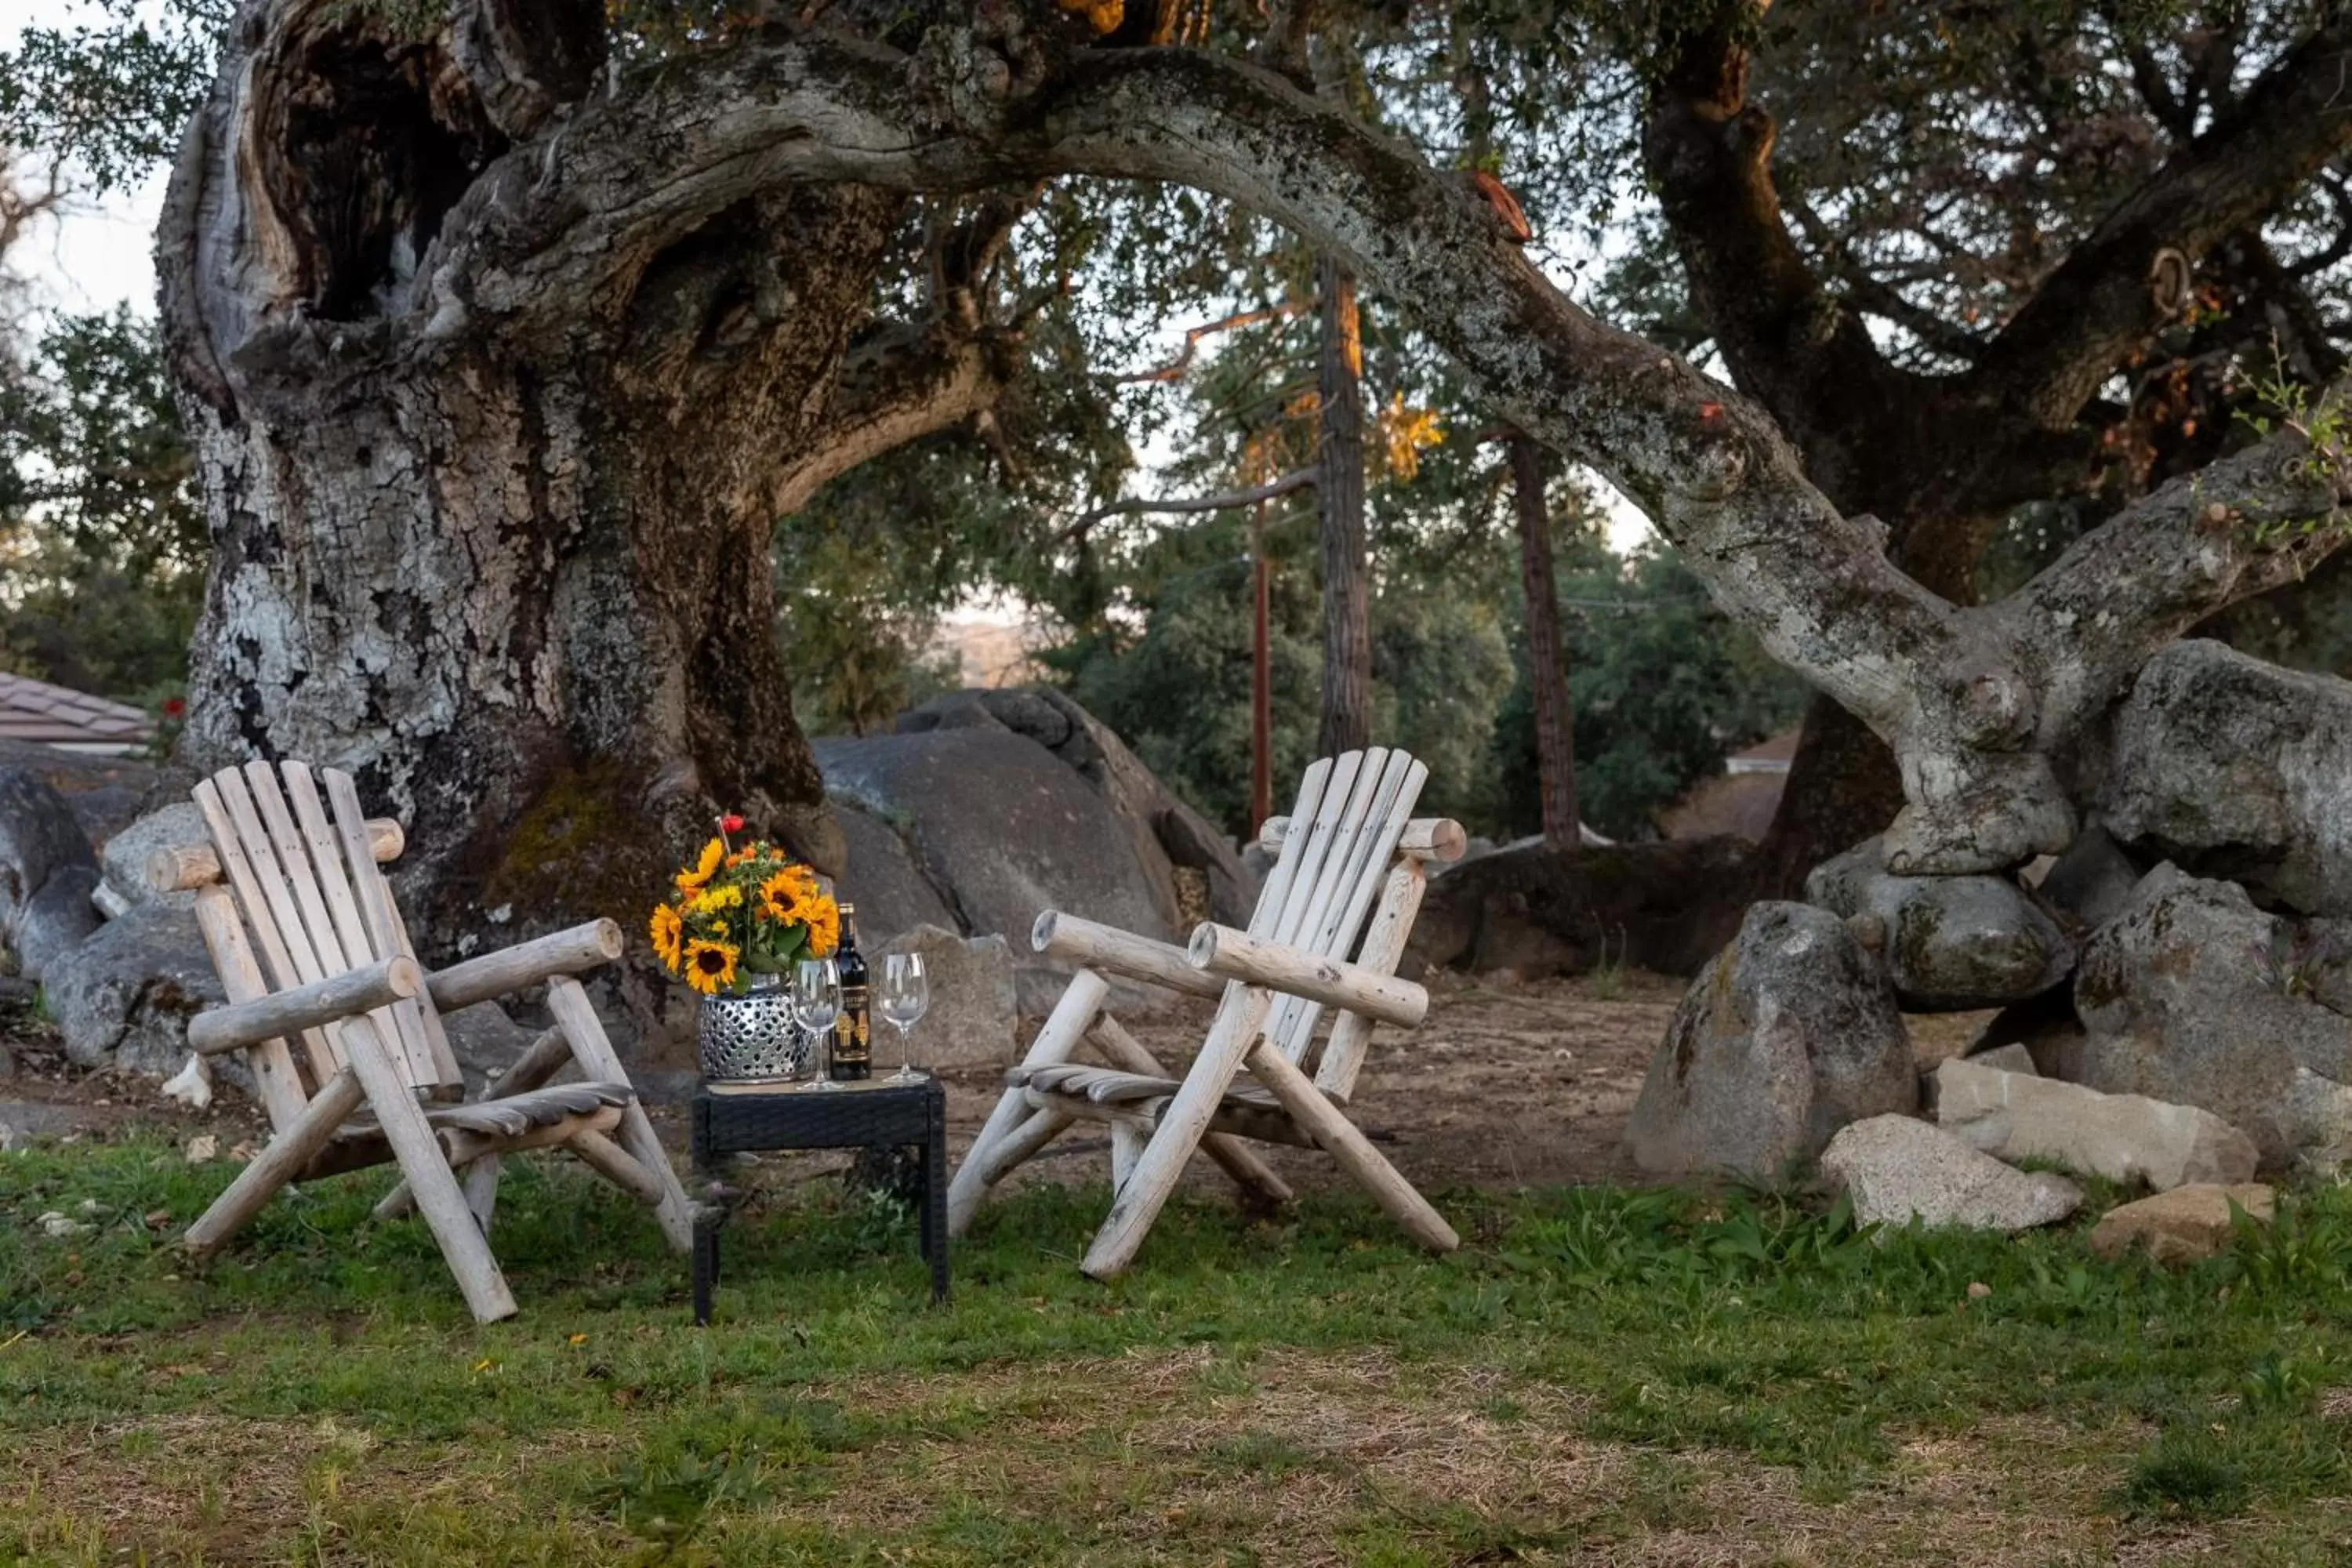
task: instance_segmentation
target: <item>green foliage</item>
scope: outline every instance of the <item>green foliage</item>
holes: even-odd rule
[[[219,37],[236,11],[232,0],[86,0],[98,20],[68,27],[27,26],[14,54],[0,55],[0,146],[37,148],[71,161],[100,195],[134,185],[176,151],[186,125],[209,85]]]
[[[1560,574],[1580,816],[1611,837],[1639,838],[1652,833],[1651,816],[1720,769],[1724,754],[1796,722],[1802,710],[1805,689],[1713,605],[1694,575],[1672,555],[1648,552]],[[1495,753],[1507,821],[1513,832],[1535,832],[1541,821],[1531,695],[1524,669],[1496,720]]]
[[[83,689],[141,700],[167,696],[184,678],[188,641],[201,601],[208,541],[192,458],[179,426],[152,323],[120,310],[112,315],[63,318],[44,335],[27,366],[0,379],[0,556],[11,569],[0,599],[0,665]]]

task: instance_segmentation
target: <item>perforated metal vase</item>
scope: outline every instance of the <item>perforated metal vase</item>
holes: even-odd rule
[[[700,1067],[706,1080],[792,1082],[813,1076],[818,1059],[817,1041],[793,1019],[790,993],[779,984],[772,984],[743,994],[704,997],[699,1004],[698,1040]]]

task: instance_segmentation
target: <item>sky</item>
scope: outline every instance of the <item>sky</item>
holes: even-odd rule
[[[154,310],[155,279],[152,256],[152,235],[169,172],[159,165],[137,189],[97,200],[83,199],[24,247],[22,269],[33,283],[36,310],[85,312],[110,310],[123,302],[144,313]],[[0,50],[12,49],[27,26],[67,26],[93,18],[87,0],[0,0]],[[1622,552],[1651,536],[1646,520],[1595,477],[1609,515],[1611,544]],[[1138,477],[1137,493],[1151,492],[1152,453],[1145,453],[1146,473]],[[1180,338],[1182,323],[1171,323],[1164,334],[1172,342]]]

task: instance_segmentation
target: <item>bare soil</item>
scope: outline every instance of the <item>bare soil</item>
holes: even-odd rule
[[[1517,984],[1441,975],[1433,982],[1431,1015],[1418,1031],[1380,1029],[1353,1102],[1360,1124],[1413,1183],[1432,1190],[1639,1181],[1622,1147],[1626,1120],[1687,981],[1639,971]],[[50,1134],[98,1136],[144,1126],[184,1139],[212,1131],[225,1154],[268,1133],[257,1110],[231,1092],[200,1114],[169,1100],[153,1080],[135,1075],[89,1072],[67,1066],[51,1032],[22,1009],[0,1011],[0,1062],[13,1058],[13,1074],[0,1067],[0,1123],[10,1102],[44,1108]],[[1001,1073],[989,1068],[948,1069],[951,1155],[960,1158],[1001,1091]],[[1013,1179],[1080,1182],[1103,1179],[1108,1140],[1074,1131]],[[1187,1061],[1205,1031],[1210,1009],[1204,1003],[1156,1019],[1131,1022],[1131,1032],[1171,1069]],[[1990,1015],[1966,1014],[1907,1018],[1923,1068],[1960,1050]],[[1336,1173],[1318,1152],[1276,1148],[1265,1152],[1284,1176],[1307,1191],[1332,1184]],[[682,1147],[686,1129],[677,1107],[656,1107],[656,1122]],[[814,1156],[788,1162],[795,1176],[839,1169],[845,1158]],[[1195,1173],[1194,1181],[1214,1182],[1214,1172]]]

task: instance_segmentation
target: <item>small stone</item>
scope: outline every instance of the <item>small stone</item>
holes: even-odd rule
[[[209,1132],[192,1138],[184,1149],[186,1162],[191,1164],[200,1164],[211,1162],[217,1157],[219,1142],[217,1136]]]
[[[49,1211],[40,1215],[37,1222],[49,1237],[61,1239],[90,1233],[93,1227],[86,1223],[73,1219],[60,1211]]]
[[[1906,1116],[1889,1114],[1855,1121],[1832,1137],[1820,1162],[1822,1173],[1849,1194],[1855,1217],[1861,1222],[1901,1226],[1916,1217],[1930,1228],[1948,1226],[2014,1232],[2063,1220],[2079,1207],[2083,1194],[2074,1184],[2051,1173],[2021,1173],[1975,1149],[1947,1131]]]
[[[2117,1258],[2137,1243],[2145,1245],[2152,1260],[2168,1265],[2189,1262],[2216,1255],[2235,1233],[2231,1204],[2256,1223],[2268,1224],[2275,1215],[2275,1192],[2266,1184],[2248,1183],[2228,1185],[2203,1184],[2189,1185],[2117,1207],[2102,1217],[2088,1237],[2091,1248],[2102,1258]]]
[[[1967,1288],[1967,1295],[1973,1300],[1985,1300],[1992,1294],[1991,1287],[1980,1281],[1973,1281]]]
[[[2243,1133],[2210,1111],[2131,1094],[2114,1094],[1991,1066],[1987,1057],[1946,1061],[1937,1070],[1936,1119],[1972,1146],[2002,1160],[2051,1159],[2076,1171],[2123,1183],[2143,1182],[2159,1192],[2191,1184],[2248,1181],[2255,1172],[2259,1152]],[[2001,1049],[2022,1054],[2021,1045]]]

